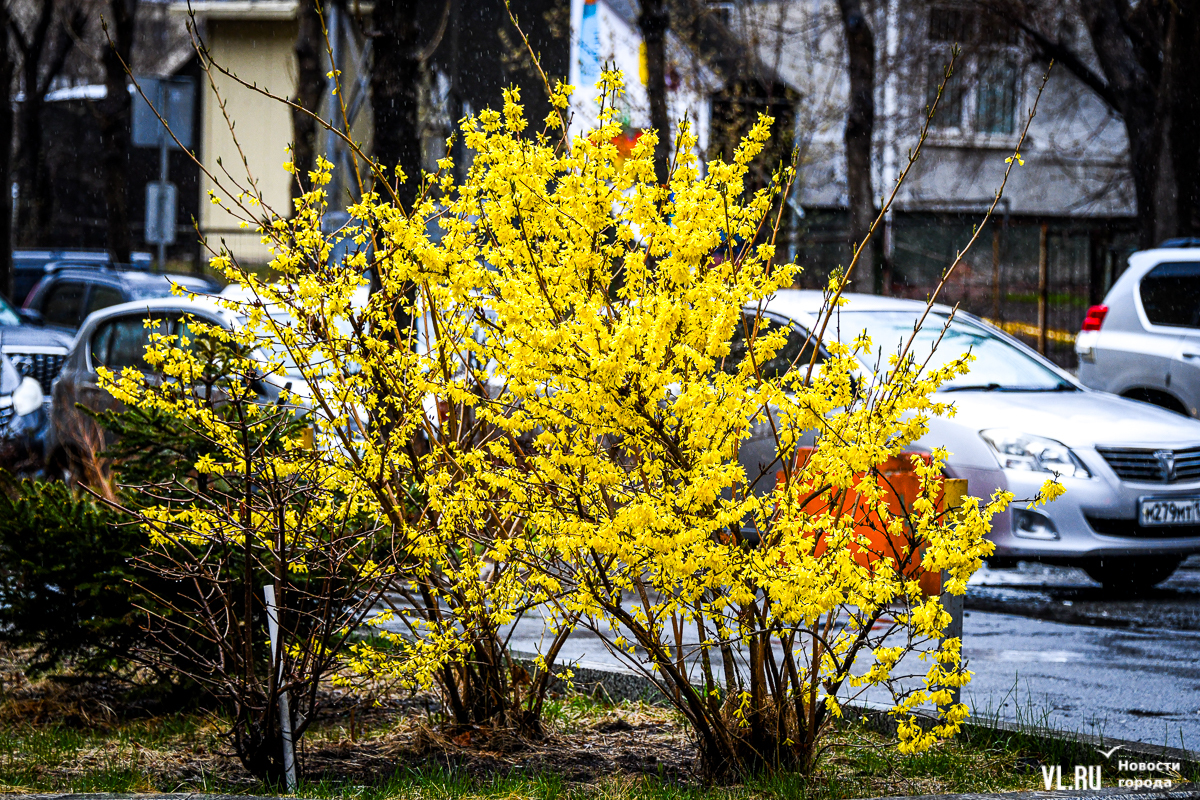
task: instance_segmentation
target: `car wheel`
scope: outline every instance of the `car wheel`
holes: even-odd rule
[[[1185,416],[1190,416],[1185,406],[1173,396],[1165,392],[1147,388],[1138,388],[1129,390],[1123,393],[1122,397],[1158,406]]]
[[[1134,593],[1148,590],[1167,580],[1176,570],[1182,559],[1178,557],[1115,557],[1098,559],[1083,566],[1084,571],[1093,579],[1102,584],[1109,590]]]

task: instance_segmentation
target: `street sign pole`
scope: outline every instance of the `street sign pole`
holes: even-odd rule
[[[145,95],[135,94],[132,127],[132,143],[139,147],[159,149],[159,179],[146,184],[145,227],[145,241],[157,247],[156,269],[161,272],[165,267],[167,246],[175,242],[178,197],[177,188],[169,182],[169,157],[171,149],[178,148],[189,149],[192,141],[195,85],[193,78],[180,76],[164,78],[144,76],[138,81]]]

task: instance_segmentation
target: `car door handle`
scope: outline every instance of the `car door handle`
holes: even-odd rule
[[[1188,360],[1200,360],[1200,353],[1188,352],[1186,351],[1181,354],[1183,359]]]

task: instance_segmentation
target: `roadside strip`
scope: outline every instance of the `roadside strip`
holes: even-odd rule
[[[1121,758],[1146,762],[1168,762],[1200,768],[1200,752],[1136,741],[1110,738],[1040,726],[1023,725],[997,719],[978,719],[963,723],[963,734],[968,737],[994,738],[998,735],[1019,735],[1038,745],[1052,745],[1064,763],[1095,764],[1100,754],[1118,747]],[[573,675],[569,686],[556,678],[551,689],[566,690],[615,703],[623,700],[662,703],[666,700],[651,680],[630,670],[619,670],[607,665],[589,664],[586,660],[554,665],[556,677],[569,667]],[[890,735],[896,732],[896,721],[891,715],[889,706],[868,701],[841,704],[845,718],[858,720],[871,729]],[[928,728],[935,724],[934,716],[918,711],[914,716],[922,727]],[[532,667],[534,654],[513,652],[513,657],[528,668]],[[1029,797],[1061,796],[1061,791],[1034,795]],[[1185,795],[1200,800],[1200,787],[1194,795]],[[1005,794],[1005,798],[1020,798],[1020,794]],[[971,797],[971,795],[945,795],[944,797]]]
[[[895,795],[888,800],[1084,800],[1112,798],[1120,798],[1124,800],[1200,800],[1200,785],[1185,784],[1170,790],[1154,791],[1150,792],[1124,789],[1105,789],[1094,791],[1037,791],[987,794],[983,793],[928,795],[903,797]],[[21,800],[285,800],[278,796],[231,795],[191,793],[147,793],[143,794],[121,793],[61,793],[10,795]]]

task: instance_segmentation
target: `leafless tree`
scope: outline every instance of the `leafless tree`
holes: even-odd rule
[[[378,0],[372,13],[374,57],[371,78],[371,93],[374,128],[373,148],[375,160],[389,169],[400,167],[407,179],[396,191],[403,206],[409,207],[417,196],[421,172],[420,88],[422,79],[420,12],[421,3],[410,0]]]
[[[651,127],[659,133],[654,156],[656,178],[660,184],[666,184],[669,168],[671,141],[671,122],[668,115],[666,71],[666,35],[670,25],[670,12],[666,0],[642,0],[638,23],[645,46],[645,55],[647,74],[647,92]]]
[[[765,4],[744,0],[718,6],[693,0],[674,0],[671,6],[672,30],[685,52],[681,71],[693,73],[680,78],[712,92],[712,111],[709,123],[709,145],[706,157],[732,157],[732,150],[763,112],[774,118],[771,139],[762,155],[752,167],[752,186],[761,187],[770,181],[777,166],[791,159],[795,139],[794,120],[798,95],[781,79],[780,70],[793,1]],[[706,87],[702,75],[710,76]]]
[[[63,70],[66,60],[89,17],[89,8],[81,4],[67,4],[46,0],[29,8],[14,8],[10,19],[9,27],[20,58],[20,91],[23,96],[17,121],[16,175],[18,186],[18,201],[16,210],[18,243],[26,245],[42,245],[51,220],[52,202],[49,173],[43,139],[43,114],[44,99],[54,80]]]
[[[326,85],[322,65],[325,48],[324,26],[317,0],[301,0],[298,10],[298,30],[294,50],[297,61],[297,81],[294,102],[302,108],[292,109],[293,134],[294,138],[292,156],[299,178],[306,180],[315,163],[318,127],[311,113],[320,113],[321,98]],[[300,180],[293,181],[293,196],[298,197],[305,188]]]
[[[1122,117],[1129,144],[1129,156],[1138,210],[1140,246],[1148,247],[1169,236],[1200,234],[1200,86],[1194,78],[1200,71],[1200,2],[1189,0],[1174,2],[1137,2],[1118,0],[985,0],[983,4],[1016,24],[1041,60],[1054,59]]]
[[[127,198],[129,175],[131,97],[126,88],[128,78],[125,65],[131,64],[135,34],[138,0],[111,0],[104,22],[108,40],[102,49],[101,62],[103,66],[106,91],[104,99],[97,105],[97,115],[101,137],[108,249],[116,262],[126,263],[130,262],[133,245]]]
[[[0,198],[0,294],[12,300],[13,286],[12,257],[12,222],[13,206],[10,192],[2,192]],[[9,2],[0,2],[0,85],[8,98],[12,90],[15,68],[15,57],[10,30],[12,23]],[[6,102],[0,105],[0,142],[9,143],[0,148],[0,174],[8,185],[12,167],[12,150],[11,146],[15,116],[12,103]]]
[[[866,236],[876,212],[875,194],[872,190],[872,141],[875,124],[875,74],[876,48],[869,15],[864,11],[862,0],[837,0],[844,30],[849,80],[849,100],[844,131],[849,214],[852,243],[851,251],[866,240],[866,247],[860,257],[869,274],[878,269],[875,243]]]

